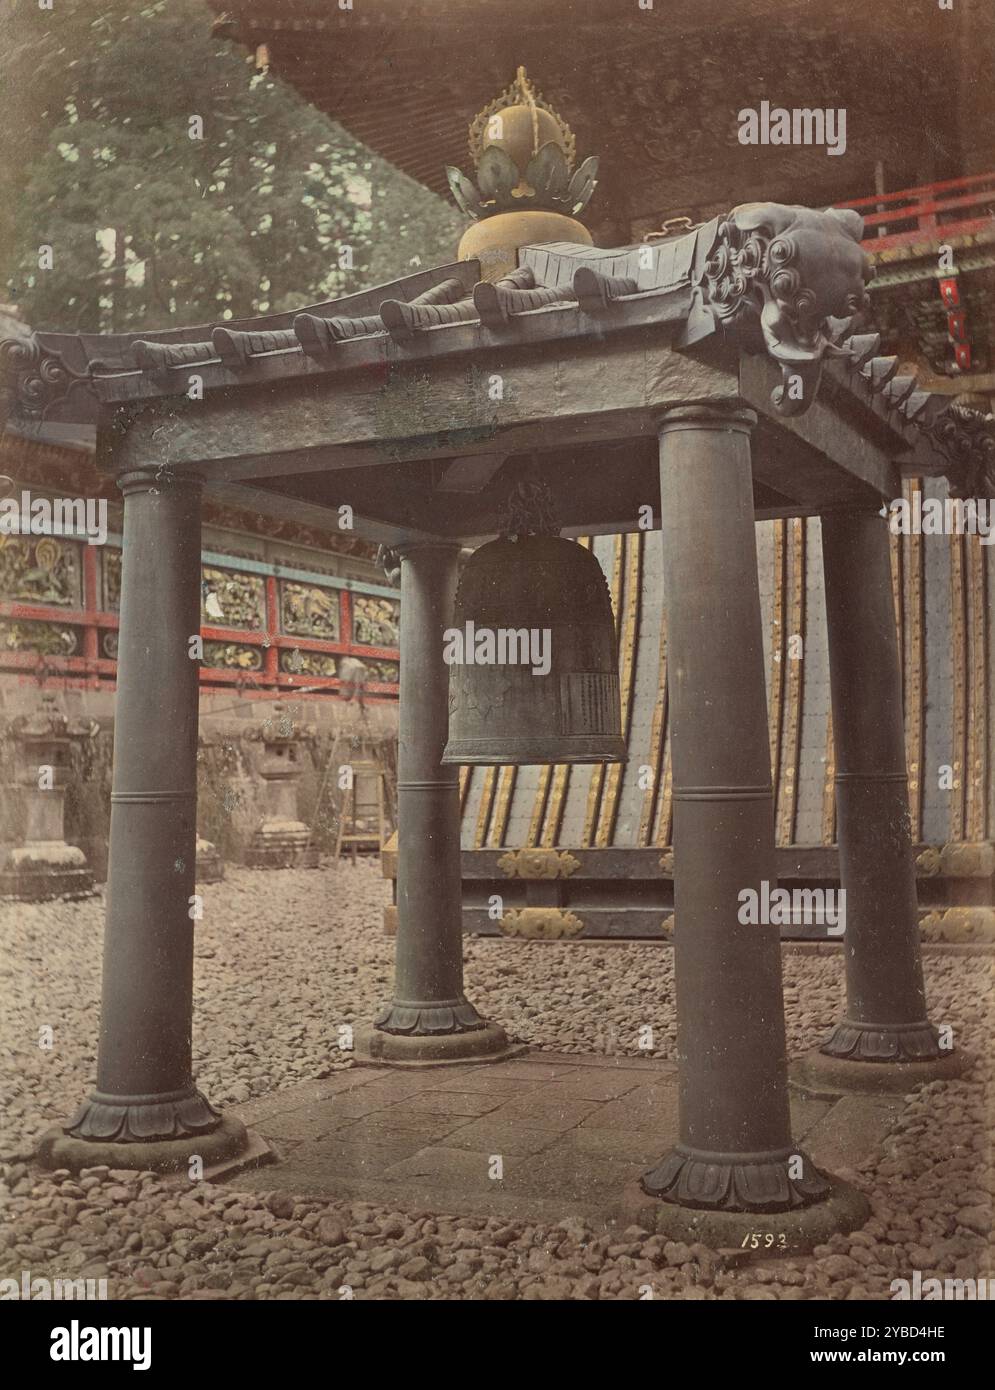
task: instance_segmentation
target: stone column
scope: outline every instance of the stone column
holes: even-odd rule
[[[413,543],[398,548],[401,566],[400,690],[399,695],[397,928],[394,998],[370,1028],[357,1033],[356,1050],[359,1057],[391,1063],[438,1063],[505,1056],[510,1049],[503,1029],[482,1019],[463,993],[462,924],[458,767],[441,764],[448,728],[449,670],[443,659],[443,631],[452,623],[459,545],[448,543]]]
[[[247,1133],[235,1119],[223,1119],[194,1086],[191,1067],[193,923],[190,913],[195,886],[196,794],[199,665],[189,648],[200,627],[200,483],[156,468],[126,473],[118,482],[124,495],[124,533],[103,991],[96,1089],[69,1123],[43,1137],[39,1155],[49,1166],[75,1168],[103,1163],[119,1168],[186,1169],[190,1156],[199,1155],[206,1165],[243,1147]]]
[[[804,1059],[798,1070],[800,1079],[838,1082],[845,1087],[903,1089],[918,1081],[956,1074],[967,1064],[964,1054],[941,1048],[939,1034],[928,1019],[920,951],[915,866],[911,838],[900,662],[892,587],[888,521],[876,513],[850,512],[823,516],[822,532],[836,767],[836,794],[841,885],[845,892],[846,1014],[817,1053]]]
[[[662,1201],[638,1214],[661,1231],[723,1244],[736,1244],[752,1230],[770,1236],[779,1248],[803,1249],[864,1219],[867,1208],[861,1195],[822,1175],[791,1139],[778,927],[741,922],[741,892],[776,884],[773,805],[750,450],[755,414],[745,408],[712,406],[672,408],[661,422],[660,447],[664,577],[673,737],[676,986],[679,1083],[679,1141],[642,1182],[642,1191]]]

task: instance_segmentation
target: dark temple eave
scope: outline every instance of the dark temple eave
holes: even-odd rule
[[[217,32],[253,54],[264,44],[270,68],[308,100],[414,179],[446,196],[444,165],[465,163],[468,114],[479,110],[523,63],[552,104],[569,116],[581,150],[598,153],[611,190],[595,200],[594,216],[606,236],[630,235],[633,220],[694,212],[763,195],[829,202],[873,186],[874,160],[916,169],[973,136],[982,148],[989,118],[980,100],[950,101],[942,79],[959,55],[981,82],[992,24],[980,11],[943,13],[927,4],[910,23],[908,0],[879,0],[870,13],[860,0],[667,0],[648,12],[631,5],[600,5],[582,0],[481,0],[389,0],[343,12],[330,0],[211,0]],[[810,105],[845,106],[858,134],[840,161],[811,148],[745,148],[735,142],[735,112],[765,96],[789,105]]]

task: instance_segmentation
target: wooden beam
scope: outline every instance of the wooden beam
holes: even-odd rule
[[[210,480],[259,478],[427,458],[515,452],[562,444],[654,433],[658,411],[675,402],[733,399],[738,389],[735,356],[715,346],[692,353],[671,351],[659,327],[611,339],[499,348],[477,354],[472,361],[448,358],[429,364],[395,365],[385,386],[361,375],[331,376],[211,393],[201,401],[164,400],[141,408],[120,437],[107,438],[99,463],[114,472],[154,462],[176,469],[194,469]]]
[[[226,504],[279,520],[290,520],[305,526],[331,531],[338,530],[338,511],[336,506],[318,505],[301,500],[291,495],[243,483],[209,483],[205,488],[205,495]],[[445,539],[432,532],[406,527],[394,526],[353,511],[353,529],[347,533],[375,543],[391,546],[412,540],[434,540]]]
[[[473,455],[455,459],[448,465],[442,478],[437,485],[438,491],[449,493],[478,493],[485,487],[505,462],[507,455],[503,453]]]
[[[803,503],[816,503],[826,507],[871,504],[880,496],[895,497],[900,493],[900,477],[893,452],[873,440],[835,405],[818,397],[805,413],[788,418],[778,415],[771,401],[771,391],[782,383],[780,368],[765,355],[743,355],[740,368],[740,394],[761,416],[753,469],[758,480]],[[901,435],[896,435],[896,453],[901,446]]]

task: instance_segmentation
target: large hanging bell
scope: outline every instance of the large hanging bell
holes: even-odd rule
[[[462,574],[455,601],[454,627],[445,632],[444,658],[450,665],[449,738],[442,758],[445,763],[494,765],[612,762],[624,761],[616,640],[611,602],[604,574],[592,552],[572,541],[545,534],[491,541],[473,553]]]

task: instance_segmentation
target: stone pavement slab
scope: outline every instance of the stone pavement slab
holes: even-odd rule
[[[361,1199],[411,1208],[556,1221],[572,1212],[609,1224],[625,1188],[662,1157],[678,1138],[678,1091],[675,1065],[658,1059],[532,1053],[502,1063],[396,1070],[364,1065],[251,1102],[238,1110],[276,1151],[277,1163],[222,1179],[237,1188],[282,1189],[309,1195]],[[816,1097],[795,1088],[791,1092],[793,1132],[815,1161],[831,1168],[852,1167],[884,1137],[894,1117],[895,1097]]]
[[[791,1091],[790,1098],[793,1138],[799,1142],[803,1141],[807,1144],[812,1131],[829,1111],[834,1109],[834,1102],[823,1097],[813,1097],[805,1093]],[[840,1114],[837,1114],[834,1124],[835,1128],[840,1128]],[[844,1148],[851,1141],[844,1139]]]
[[[895,1095],[851,1094],[842,1097],[832,1105],[826,1105],[825,1111],[804,1137],[807,1151],[814,1163],[831,1171],[853,1167],[853,1151],[870,1152],[884,1141],[904,1107],[903,1098]]]
[[[498,1072],[501,1062],[479,1068],[477,1072],[455,1077],[437,1075],[427,1090],[450,1090],[457,1089],[462,1093],[479,1093],[489,1095],[501,1092],[512,1093],[522,1093],[534,1090],[546,1080],[537,1068],[525,1074],[505,1075]]]
[[[436,1115],[479,1116],[504,1105],[507,1092],[491,1095],[480,1093],[437,1090],[429,1090],[413,1095],[403,1108]]]
[[[387,1111],[368,1115],[350,1123],[335,1133],[357,1144],[364,1137],[375,1143],[390,1142],[392,1136],[420,1135],[424,1144],[443,1139],[449,1133],[466,1125],[467,1117],[458,1115],[449,1116],[410,1111],[406,1111],[401,1107],[392,1107]],[[393,1110],[400,1112],[394,1116]]]
[[[592,1109],[583,1123],[590,1128],[617,1129],[621,1131],[655,1129],[659,1126],[661,1113],[666,1113],[675,1108],[677,1103],[676,1070],[669,1074],[662,1074],[658,1084],[641,1084],[625,1095]]]
[[[661,1115],[659,1128],[653,1130],[621,1131],[611,1129],[578,1127],[566,1133],[555,1136],[558,1152],[600,1157],[610,1162],[637,1165],[640,1175],[658,1162],[667,1147],[676,1140],[678,1132],[676,1106],[671,1112]]]
[[[260,1121],[273,1115],[302,1107],[319,1100],[369,1084],[377,1078],[374,1069],[353,1067],[322,1079],[305,1082],[257,1097],[238,1106],[235,1112],[246,1126],[257,1127]]]
[[[422,1150],[426,1141],[423,1135],[407,1132],[376,1140],[366,1135],[351,1141],[345,1136],[298,1146],[282,1163],[252,1172],[235,1182],[234,1186],[267,1190],[278,1188],[310,1194],[335,1194],[338,1179],[366,1178],[378,1182],[387,1169]]]
[[[498,1154],[516,1156],[535,1154],[557,1142],[561,1136],[558,1130],[529,1127],[514,1119],[500,1118],[491,1115],[458,1129],[447,1136],[446,1142],[448,1146]]]
[[[354,1122],[354,1117],[347,1117],[332,1113],[326,1105],[320,1103],[274,1115],[257,1123],[256,1130],[275,1142],[317,1140]]]
[[[520,1077],[526,1079],[543,1081],[556,1079],[578,1070],[570,1055],[553,1056],[547,1053],[543,1059],[537,1052],[526,1057],[519,1058],[504,1064],[500,1064],[503,1076],[513,1078]]]
[[[555,1090],[558,1097],[589,1101],[604,1101],[616,1099],[634,1091],[639,1087],[643,1074],[636,1071],[607,1070],[579,1068],[574,1073],[557,1078]]]
[[[555,1087],[551,1085],[540,1093],[509,1099],[492,1113],[498,1118],[533,1127],[561,1131],[572,1129],[596,1111],[597,1103],[562,1098],[556,1094]]]

